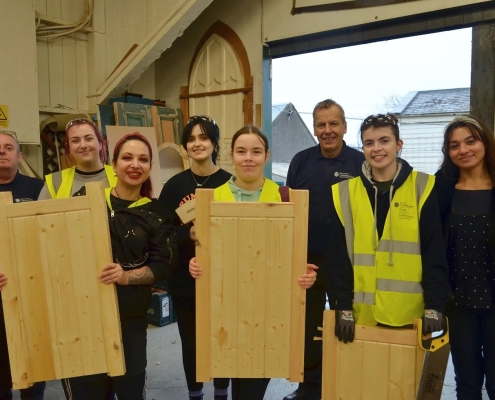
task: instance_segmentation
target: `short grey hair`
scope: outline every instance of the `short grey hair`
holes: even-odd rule
[[[6,131],[0,130],[0,134],[3,135],[11,137],[15,140],[16,145],[17,149],[17,152],[19,153],[21,152],[20,145],[20,144],[15,133],[16,132],[10,131]]]
[[[339,108],[341,115],[343,124],[346,124],[345,113],[343,108],[340,104],[335,101],[331,99],[326,99],[316,104],[313,111],[313,126],[315,122],[315,120],[316,112],[321,109],[327,109],[333,107],[331,106],[335,106]]]

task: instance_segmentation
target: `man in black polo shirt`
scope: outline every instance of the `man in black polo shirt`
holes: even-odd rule
[[[323,325],[323,313],[325,306],[324,270],[329,236],[329,207],[332,194],[331,187],[335,183],[358,176],[364,159],[363,153],[346,146],[343,138],[347,130],[344,110],[339,104],[332,100],[327,99],[318,103],[313,110],[314,134],[320,142],[317,146],[304,150],[295,155],[289,167],[287,179],[287,185],[293,189],[309,189],[308,263],[313,263],[319,267],[317,280],[311,289],[307,290],[306,303],[304,382],[300,384],[296,391],[284,397],[284,400],[319,400],[321,396],[322,368],[322,342],[313,340],[314,336],[319,336],[317,328]]]
[[[14,203],[36,200],[43,186],[43,180],[29,177],[19,173],[18,168],[22,155],[18,141],[11,133],[0,131],[0,192],[11,191]],[[12,399],[12,384],[4,320],[3,308],[1,302],[1,290],[7,283],[7,278],[0,270],[0,400]],[[42,400],[44,395],[45,382],[39,382],[27,389],[21,390],[21,399]]]

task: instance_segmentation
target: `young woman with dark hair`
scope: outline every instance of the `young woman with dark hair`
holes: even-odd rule
[[[447,266],[442,242],[440,217],[435,193],[433,176],[414,171],[406,161],[397,157],[404,144],[400,138],[397,118],[389,113],[368,116],[361,125],[361,137],[365,159],[360,176],[332,186],[332,229],[329,242],[328,285],[331,308],[336,310],[336,336],[345,343],[353,341],[355,322],[361,325],[401,327],[410,326],[419,318],[424,317],[423,334],[441,330],[446,304],[451,294],[447,276]]]
[[[451,352],[456,382],[457,400],[481,400],[483,382],[490,400],[495,400],[495,188],[495,141],[492,132],[478,119],[472,116],[461,116],[454,119],[445,129],[442,151],[444,155],[442,166],[436,175],[436,185],[447,251],[451,284],[454,294],[454,300],[447,309],[447,315],[449,319]]]
[[[105,190],[108,208],[113,262],[105,266],[98,278],[102,284],[117,284],[117,292],[126,369],[125,375],[111,378],[104,374],[66,379],[66,390],[72,400],[103,400],[110,390],[114,390],[120,400],[146,399],[146,379],[147,311],[151,297],[151,285],[154,281],[166,279],[171,273],[177,259],[176,236],[170,221],[156,212],[156,201],[150,199],[152,189],[149,176],[152,164],[152,154],[150,144],[144,136],[136,132],[124,136],[115,146],[112,163],[117,179],[116,185]]]
[[[45,184],[38,198],[39,200],[43,200],[53,198],[65,198],[70,197],[77,192],[88,182],[102,181],[105,187],[114,186],[116,181],[114,172],[111,166],[105,164],[107,157],[107,144],[101,132],[93,122],[87,119],[76,119],[71,121],[67,124],[64,145],[65,150],[76,162],[75,166],[45,176]]]
[[[215,201],[282,202],[278,184],[262,176],[264,167],[269,158],[270,152],[266,135],[256,126],[249,125],[242,128],[234,134],[231,144],[231,155],[235,170],[237,176],[231,177],[228,182],[215,189],[214,194]],[[232,378],[232,400],[262,400],[270,380],[269,378]],[[308,264],[306,273],[299,278],[299,285],[306,289],[310,288],[316,280],[316,265]],[[189,262],[189,272],[194,279],[200,279],[202,271],[194,256]]]
[[[195,284],[188,271],[188,262],[195,255],[194,237],[194,227],[191,223],[184,225],[175,211],[179,207],[195,198],[195,192],[198,187],[205,188],[215,188],[227,182],[231,174],[215,165],[218,156],[219,142],[219,129],[215,121],[207,116],[197,116],[190,117],[188,124],[184,128],[182,138],[182,144],[189,157],[190,168],[174,176],[166,182],[161,192],[158,202],[163,211],[173,216],[173,223],[179,239],[179,264],[177,269],[170,278],[168,284],[168,289],[171,296],[181,338],[183,365],[187,383],[190,399],[199,400],[203,399],[203,382],[196,382],[196,361]],[[214,399],[219,400],[226,400],[229,383],[229,379],[214,379]]]

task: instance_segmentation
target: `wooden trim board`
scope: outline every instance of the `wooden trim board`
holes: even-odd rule
[[[14,389],[25,388],[36,382],[107,372],[110,376],[124,375],[125,369],[117,298],[115,286],[100,284],[97,279],[102,267],[112,261],[106,205],[102,183],[87,183],[87,195],[78,198],[47,200],[29,203],[13,204],[11,192],[0,192],[0,228],[4,234],[0,246],[0,269],[10,279],[2,291],[3,306]]]
[[[202,276],[196,280],[197,372],[197,381],[208,381],[213,377],[270,378],[286,378],[295,382],[303,382],[304,354],[304,330],[306,291],[299,286],[298,279],[306,270],[308,199],[308,191],[292,191],[292,201],[288,203],[226,203],[213,201],[213,190],[197,189],[196,194],[196,218],[195,222],[198,244],[196,251],[197,260],[202,269]]]

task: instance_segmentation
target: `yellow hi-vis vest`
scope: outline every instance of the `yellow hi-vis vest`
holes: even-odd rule
[[[379,241],[374,222],[375,217],[364,185],[360,177],[345,181],[332,186],[333,199],[338,216],[345,230],[347,249],[354,273],[354,293],[353,310],[356,323],[373,326],[380,323],[392,326],[402,326],[414,323],[414,320],[422,316],[424,309],[424,302],[422,286],[422,267],[419,223],[421,210],[434,185],[434,176],[413,171],[402,185],[394,193],[386,219],[382,235]]]
[[[61,181],[57,189],[55,187],[56,185],[53,178],[54,174],[50,174],[45,176],[47,188],[52,198],[52,199],[59,198],[67,198],[71,197],[71,193],[72,187],[75,177],[75,172],[76,166],[67,168],[60,172]],[[114,187],[117,183],[117,179],[114,171],[112,167],[108,165],[104,165],[105,169],[106,176],[109,183],[110,187]]]
[[[279,186],[274,182],[270,180],[265,178],[265,179],[260,196],[259,202],[283,202],[279,191]],[[214,190],[214,201],[231,202],[235,202],[236,200],[229,186],[228,181]]]

